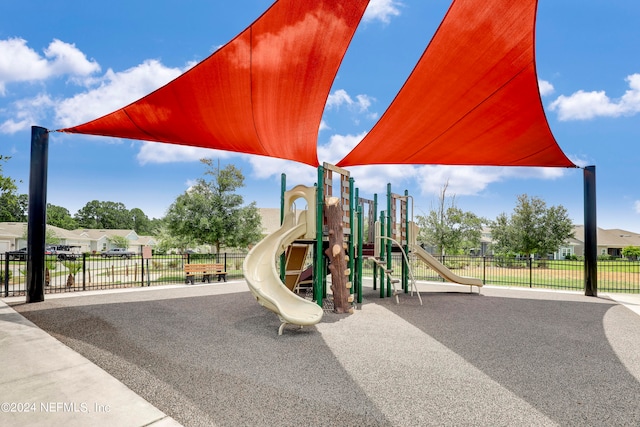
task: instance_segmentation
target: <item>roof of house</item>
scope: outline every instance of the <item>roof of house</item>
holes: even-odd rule
[[[597,240],[598,246],[613,247],[617,247],[622,248],[630,246],[640,246],[640,234],[625,230],[619,229],[607,229],[597,228]],[[575,240],[581,243],[584,242],[584,225],[574,226]]]
[[[128,229],[84,229],[68,230],[47,224],[47,230],[58,238],[68,240],[98,240],[104,237],[109,238],[109,237],[118,236],[124,237],[134,241],[140,245],[155,244],[156,240],[154,236],[142,236],[137,234],[134,230]],[[0,236],[12,237],[17,239],[26,238],[27,222],[0,222]]]

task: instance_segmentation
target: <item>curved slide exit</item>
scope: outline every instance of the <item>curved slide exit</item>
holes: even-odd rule
[[[302,326],[312,325],[318,323],[323,315],[322,307],[313,302],[300,297],[289,290],[281,280],[276,265],[276,260],[285,250],[292,243],[297,239],[303,237],[307,231],[306,212],[302,212],[296,222],[296,212],[288,212],[280,228],[260,241],[249,253],[245,259],[243,265],[244,275],[250,290],[260,304],[278,315],[282,323],[277,334],[281,335],[285,324],[292,324]]]
[[[477,278],[462,276],[460,276],[454,273],[430,254],[418,245],[411,245],[411,252],[415,253],[419,258],[446,280],[455,283],[463,285],[476,286],[479,288],[483,286],[482,280]]]

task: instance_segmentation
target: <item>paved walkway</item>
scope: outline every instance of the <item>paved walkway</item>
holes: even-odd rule
[[[371,289],[354,315],[326,314],[320,325],[300,330],[289,326],[279,338],[277,317],[256,304],[243,281],[222,284],[147,288],[50,295],[39,304],[20,304],[25,298],[6,298],[0,302],[0,390],[0,426],[235,426],[342,425],[365,426],[483,425],[640,425],[640,295],[613,295],[590,298],[574,293],[485,287],[479,295],[466,293],[465,287],[422,283],[424,306],[414,297],[402,295],[398,306],[392,298],[380,299]]]

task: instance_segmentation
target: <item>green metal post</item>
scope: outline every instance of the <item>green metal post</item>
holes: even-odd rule
[[[358,274],[358,267],[361,258],[358,249],[359,240],[358,233],[361,219],[358,214],[360,210],[359,197],[359,188],[354,188],[353,197],[352,211],[355,218],[356,227],[354,227],[354,222],[352,221],[351,231],[352,241],[350,252],[354,256],[349,258],[352,260],[351,283],[350,293],[352,294],[356,293],[357,282],[360,280]],[[350,179],[350,183],[352,183],[354,179]]]
[[[392,243],[390,239],[388,239],[392,237],[392,227],[395,226],[395,218],[391,218],[392,207],[391,184],[388,182],[387,189],[387,218],[388,216],[387,225],[387,237],[386,241],[387,249],[387,269],[391,270],[393,266],[392,261]],[[392,297],[391,279],[390,275],[387,275],[387,297]]]
[[[375,224],[377,216],[378,216],[377,211],[377,194],[374,194],[374,199],[373,220],[373,225],[375,229]],[[373,273],[373,290],[377,290],[377,272],[378,270],[374,262]],[[374,241],[375,239],[375,234],[376,230],[374,230]],[[373,253],[374,257],[378,255],[378,254]]]
[[[350,272],[349,276],[349,280],[352,284],[350,291],[352,294],[354,290],[353,286],[355,271],[354,241],[355,237],[354,222],[354,212],[355,208],[354,201],[354,179],[350,177],[349,180],[349,221],[350,225],[349,229],[350,233],[348,241],[349,242],[348,251],[349,260],[348,261],[348,267]]]
[[[314,298],[318,305],[322,307],[323,299],[323,255],[322,251],[323,247],[323,217],[324,185],[324,168],[320,165],[318,168],[318,176],[316,196],[316,232],[315,255],[313,282],[313,288]]]
[[[406,189],[404,193],[405,197],[403,201],[405,205],[405,237],[404,252],[407,256],[407,260],[403,256],[403,282],[404,292],[407,293],[409,292],[409,270],[410,266],[408,265],[409,243],[409,232],[410,234],[409,225],[409,193]]]
[[[380,271],[380,298],[385,298],[385,275]],[[382,236],[384,235],[385,225],[385,212],[381,210],[380,217],[380,232]],[[380,260],[384,260],[386,248],[386,244],[381,240],[380,249]],[[378,270],[380,266],[376,265],[376,270]]]
[[[280,216],[280,225],[282,225],[284,220],[285,204],[286,180],[286,174],[282,173],[281,176],[281,201],[280,205],[281,209]],[[280,271],[280,280],[284,282],[285,278],[286,271],[285,260],[285,254],[283,253],[280,257],[280,263],[279,261]]]
[[[363,230],[364,226],[363,221],[363,215],[362,206],[358,204],[357,213],[358,220],[357,235],[357,240],[358,244],[357,251],[357,293],[357,302],[361,304],[363,299],[362,295],[362,291],[363,257]]]

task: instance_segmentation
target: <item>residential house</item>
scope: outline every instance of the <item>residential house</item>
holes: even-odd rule
[[[110,249],[114,246],[110,242],[110,237],[119,236],[126,238],[130,243],[127,249],[137,253],[141,253],[143,247],[148,246],[154,247],[157,243],[154,237],[150,236],[140,236],[133,230],[104,230],[88,229],[66,230],[55,226],[47,225],[47,233],[54,236],[59,239],[59,243],[77,248],[77,252],[98,252]],[[0,253],[22,249],[27,246],[27,223],[5,222],[0,222]]]
[[[607,229],[597,228],[597,251],[598,255],[607,255],[615,257],[622,257],[622,250],[626,247],[633,246],[640,247],[640,234],[620,229]],[[575,236],[574,242],[575,254],[579,256],[584,256],[584,226],[581,225],[574,228]]]
[[[616,257],[622,257],[622,249],[629,246],[635,246],[640,247],[640,234],[620,229],[607,229],[597,228],[597,250],[599,255],[608,255]],[[574,237],[567,240],[557,251],[552,254],[554,259],[565,259],[569,256],[584,256],[584,225],[574,226]],[[490,246],[492,241],[490,228],[483,228],[482,233],[480,252],[475,255],[490,255],[491,251]]]

